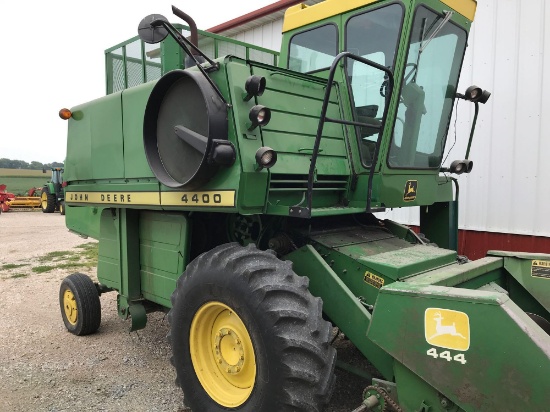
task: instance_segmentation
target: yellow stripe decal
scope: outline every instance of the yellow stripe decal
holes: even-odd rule
[[[204,192],[161,192],[161,202],[163,206],[171,206],[194,207],[198,206],[219,207],[235,207],[235,191],[206,191]]]
[[[65,202],[72,204],[90,203],[97,204],[109,204],[132,205],[160,205],[159,192],[67,192]]]
[[[285,32],[337,15],[344,13],[351,10],[359,8],[378,1],[379,0],[326,0],[311,6],[306,6],[301,4],[291,7],[286,11],[282,31]]]
[[[452,8],[459,13],[471,21],[473,21],[475,16],[477,5],[477,0],[439,0],[443,3]]]
[[[193,192],[129,192],[67,192],[65,201],[69,204],[97,204],[120,205],[136,205],[167,206],[194,207],[235,207],[235,190],[231,191],[215,191]]]

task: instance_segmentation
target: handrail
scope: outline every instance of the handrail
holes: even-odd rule
[[[340,60],[347,58],[361,62],[385,72],[388,77],[389,90],[392,91],[394,86],[394,79],[393,74],[390,69],[365,58],[355,55],[350,52],[342,52],[336,56],[330,68],[329,74],[316,137],[313,150],[308,177],[307,200],[307,207],[291,206],[289,209],[289,214],[295,217],[310,218],[312,210],[313,180],[322,137],[322,134],[325,122],[329,122],[349,125],[370,127],[373,126],[366,123],[326,118],[331,91],[334,83],[334,76]],[[374,174],[374,169],[377,164],[381,140],[379,133],[369,174],[367,205],[366,210],[370,211],[372,191],[372,182]],[[388,110],[388,105],[390,98],[389,93],[386,98],[386,102],[384,112],[380,129],[383,130]]]

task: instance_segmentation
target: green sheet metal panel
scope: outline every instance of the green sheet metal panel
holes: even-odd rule
[[[156,82],[150,82],[145,84],[125,90],[122,94],[122,104],[124,115],[123,122],[124,144],[124,169],[126,178],[135,178],[154,177],[146,158],[143,143],[143,121],[145,109],[151,91]]]
[[[124,177],[123,150],[122,119],[121,94],[113,94],[102,99],[101,103],[90,107],[88,115],[92,118],[90,132],[92,137],[91,152],[93,179],[115,179]]]
[[[69,131],[67,149],[67,157],[68,161],[64,178],[68,181],[96,179],[115,179],[124,177],[123,150],[122,119],[121,93],[115,93],[72,108],[73,116],[69,121]]]
[[[253,73],[265,77],[267,81],[266,91],[256,99],[258,103],[271,109],[272,113],[271,121],[262,130],[264,144],[276,150],[278,154],[278,161],[271,169],[271,173],[286,174],[297,174],[306,175],[309,171],[310,159],[319,123],[319,119],[326,86],[326,81],[306,75],[301,75],[283,70],[276,70],[264,66],[260,67],[252,65]],[[350,170],[343,126],[339,124],[326,122],[324,127],[322,142],[330,139],[332,143],[322,144],[317,163],[317,173],[329,175],[349,175]],[[332,118],[338,119],[342,118],[338,97],[337,88],[332,88],[329,109],[327,115]]]
[[[120,290],[121,284],[121,270],[120,247],[120,221],[115,209],[103,209],[101,214],[99,243],[97,275],[100,282],[108,287]]]
[[[141,289],[143,297],[149,300],[167,307],[171,307],[170,297],[175,288],[177,279],[181,276],[188,260],[188,251],[187,246],[189,225],[186,215],[182,213],[141,212],[139,222]]]
[[[315,140],[315,136],[313,135],[296,134],[291,132],[275,132],[264,129],[263,134],[264,145],[271,147],[279,152],[294,153],[311,153]],[[347,157],[346,148],[341,139],[337,138],[322,138],[320,146],[321,154],[345,158]]]
[[[415,374],[403,381],[397,380],[399,401],[406,411],[417,410],[425,397],[423,393],[406,391],[411,384],[410,379],[422,379],[465,411],[548,411],[548,389],[550,385],[550,337],[504,293],[425,285],[421,286],[396,282],[381,289],[372,317],[368,333],[369,338]]]
[[[81,180],[91,180],[93,177],[92,173],[91,150],[91,135],[90,130],[92,121],[91,116],[83,115],[89,111],[89,106],[95,102],[90,102],[71,108],[73,115],[68,121],[67,154],[65,164],[64,179],[68,181]]]
[[[416,276],[406,278],[404,281],[411,284],[422,285],[451,286],[459,286],[464,287],[463,284],[478,278],[484,278],[488,274],[495,274],[500,277],[502,275],[503,261],[501,258],[493,257],[487,257],[474,261],[470,261],[466,263],[447,266],[428,271]]]
[[[513,252],[488,251],[489,256],[500,256],[504,258],[504,267],[550,314],[550,254]]]
[[[369,256],[359,258],[360,261],[377,272],[383,273],[396,280],[410,275],[435,268],[452,264],[456,261],[456,252],[449,250],[423,245],[415,245],[410,247]]]
[[[246,126],[249,121],[249,112],[256,103],[256,99],[252,98],[247,103],[243,99],[244,89],[246,81],[250,76],[250,67],[241,59],[228,57],[224,62],[228,85],[228,92],[232,105],[230,113],[230,134],[238,153],[237,165],[240,163],[241,172],[237,203],[241,214],[260,213],[263,209],[265,202],[268,177],[268,170],[264,169],[259,171],[255,170],[255,153],[263,145],[260,129],[249,131]]]
[[[68,206],[66,208],[65,223],[68,229],[81,235],[90,237],[95,239],[99,239],[100,233],[100,219],[103,208],[80,206]]]

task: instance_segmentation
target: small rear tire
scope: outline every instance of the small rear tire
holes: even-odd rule
[[[65,206],[64,201],[61,201],[59,204],[59,211],[61,215],[65,215]]]
[[[97,289],[94,283],[87,275],[76,273],[68,276],[62,281],[59,293],[59,300],[62,318],[68,331],[75,335],[80,336],[91,334],[97,331],[101,322],[101,306]]]

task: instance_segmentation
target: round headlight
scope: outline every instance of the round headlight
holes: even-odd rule
[[[247,97],[257,96],[261,96],[264,92],[266,87],[266,81],[265,77],[254,75],[248,78],[245,84],[245,89],[247,93]]]
[[[251,127],[252,129],[258,126],[264,126],[268,124],[271,118],[271,113],[270,109],[261,105],[257,105],[251,108],[249,115],[249,118],[251,122]]]
[[[276,163],[277,159],[277,154],[272,148],[268,147],[260,147],[256,153],[255,157],[260,170],[263,168],[270,168]]]
[[[260,162],[264,167],[272,162],[274,156],[274,152],[270,151],[266,152],[260,157]]]
[[[463,173],[466,169],[466,165],[464,161],[462,160],[456,160],[451,163],[449,170],[452,173],[459,175]]]
[[[266,117],[266,113],[265,109],[263,109],[258,112],[257,117],[258,124],[262,125]]]
[[[482,90],[481,88],[474,85],[473,85],[469,87],[468,87],[464,95],[467,100],[474,102],[478,101],[481,98],[482,94]]]

